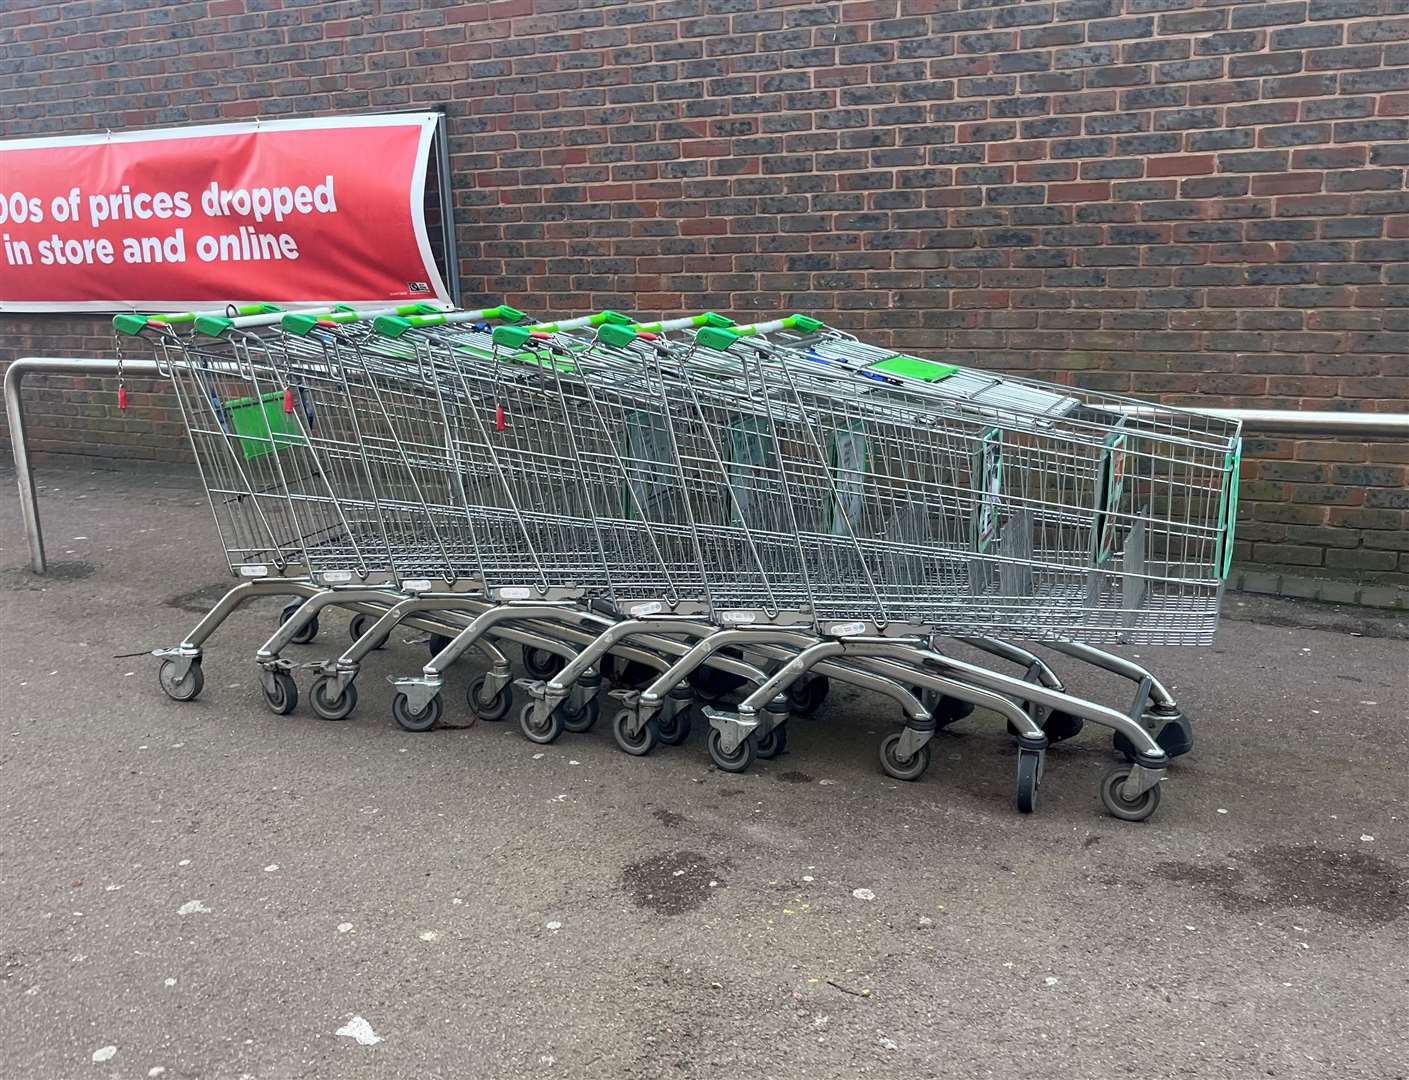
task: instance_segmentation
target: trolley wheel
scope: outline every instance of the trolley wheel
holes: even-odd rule
[[[300,627],[290,640],[292,644],[302,645],[311,643],[317,636],[319,628],[319,621],[316,614],[311,620]],[[303,601],[295,601],[286,605],[280,613],[279,624],[282,625],[295,615],[303,605]]]
[[[1117,767],[1106,774],[1102,780],[1100,791],[1101,799],[1107,811],[1113,816],[1121,820],[1136,822],[1145,820],[1151,816],[1158,807],[1161,796],[1161,786],[1157,785],[1147,790],[1134,800],[1127,800],[1120,791],[1131,771],[1125,767]]]
[[[167,658],[162,661],[158,673],[160,686],[170,699],[178,701],[188,701],[200,696],[205,682],[200,659],[193,660],[183,678],[177,679],[175,673],[177,666],[175,659]]]
[[[787,751],[787,729],[785,724],[780,724],[755,740],[755,753],[757,758],[767,760],[780,756]]]
[[[438,693],[421,711],[412,711],[407,696],[404,692],[398,692],[392,701],[392,715],[399,726],[404,730],[412,732],[428,732],[441,718],[443,707],[442,699]]]
[[[1061,710],[1053,710],[1047,717],[1042,727],[1050,743],[1061,742],[1074,737],[1084,729],[1084,722],[1082,718]]]
[[[622,709],[614,715],[612,725],[613,735],[618,746],[625,752],[633,756],[644,756],[653,750],[658,741],[656,723],[653,719],[644,724],[634,736],[627,733],[627,726],[633,717],[629,709]]]
[[[787,695],[793,713],[806,718],[816,713],[826,701],[830,688],[830,682],[827,676],[821,675],[795,682],[788,689]]]
[[[897,749],[902,733],[897,732],[885,737],[881,742],[879,755],[883,770],[889,777],[908,782],[918,780],[927,770],[931,762],[931,750],[928,743],[922,746],[914,754],[907,758],[898,757]]]
[[[692,729],[691,709],[683,706],[670,716],[659,715],[655,718],[658,739],[663,744],[672,746],[684,744],[688,739]]]
[[[492,697],[485,697],[484,690],[488,674],[480,674],[473,679],[467,689],[467,703],[470,710],[481,720],[488,722],[496,722],[504,720],[512,710],[514,694],[511,684],[506,685]]]
[[[525,670],[535,678],[546,681],[559,672],[567,664],[564,658],[548,650],[525,645],[522,650],[522,659]]]
[[[362,638],[368,629],[377,621],[377,617],[366,613],[356,613],[352,618],[349,625],[349,637],[355,643]],[[384,634],[373,647],[380,650],[386,646],[388,637]]]
[[[431,633],[427,642],[429,654],[433,658],[449,645],[452,639],[444,635],[435,632]]]
[[[744,681],[738,676],[704,664],[691,673],[688,679],[689,684],[698,698],[707,703],[717,702],[743,685]]]
[[[752,739],[746,739],[730,754],[725,754],[722,748],[722,736],[718,730],[711,727],[708,738],[707,748],[711,759],[718,768],[724,771],[736,773],[744,772],[752,765],[756,752]]]
[[[1016,795],[1017,807],[1020,813],[1027,814],[1033,813],[1037,810],[1042,756],[1040,752],[1020,750],[1018,756]]]
[[[278,715],[286,715],[296,708],[299,696],[296,682],[287,672],[280,670],[273,673],[273,690],[261,680],[261,687],[267,704],[271,711]]]
[[[552,710],[542,722],[536,723],[534,719],[534,702],[527,702],[520,711],[519,720],[521,729],[526,738],[535,743],[548,744],[556,740],[563,731],[562,719],[556,709]]]
[[[593,697],[576,709],[572,709],[567,699],[559,704],[556,711],[560,714],[563,730],[574,733],[585,733],[591,730],[599,718],[601,706],[597,698]]]
[[[1163,725],[1155,734],[1155,740],[1171,759],[1182,756],[1193,749],[1193,732],[1191,723],[1184,717],[1180,716]],[[1112,740],[1113,748],[1128,762],[1133,764],[1137,758],[1134,744],[1122,732],[1113,732]]]
[[[324,720],[337,721],[345,719],[355,710],[358,700],[358,694],[354,683],[349,683],[340,695],[334,696],[335,679],[330,676],[322,676],[313,683],[310,689],[310,704],[315,714]]]
[[[655,680],[657,673],[653,668],[638,661],[624,661],[609,654],[603,658],[601,668],[602,674],[618,686],[639,690],[644,689]]]
[[[971,715],[975,708],[973,703],[942,694],[932,711],[932,716],[939,730]]]

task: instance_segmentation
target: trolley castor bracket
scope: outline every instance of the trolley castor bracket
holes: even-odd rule
[[[924,728],[919,728],[907,723],[900,733],[895,749],[895,754],[899,759],[908,760],[912,758],[933,739],[935,732],[934,727]]]
[[[204,652],[198,647],[181,645],[172,647],[153,649],[151,656],[170,662],[173,666],[171,670],[172,677],[177,681],[185,680],[192,666],[200,663]]]
[[[721,748],[725,754],[731,754],[750,737],[758,726],[757,720],[705,706],[701,710],[712,728],[719,732]]]
[[[621,713],[627,714],[627,719],[623,723],[624,732],[633,739],[637,737],[642,729],[652,720],[660,709],[660,703],[642,701],[642,691],[622,688],[609,691],[609,696],[619,701],[622,706]]]
[[[271,676],[276,672],[282,671],[288,673],[305,666],[289,658],[279,657],[259,657],[255,661],[267,675]]]
[[[439,695],[443,687],[443,679],[422,677],[393,677],[388,680],[401,694],[405,695],[407,707],[411,713],[421,713],[429,707],[432,700]]]
[[[1121,796],[1130,802],[1136,800],[1144,793],[1160,784],[1167,777],[1167,769],[1161,768],[1150,768],[1136,763],[1130,767],[1129,775],[1122,786]]]

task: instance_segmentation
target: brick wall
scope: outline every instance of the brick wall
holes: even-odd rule
[[[0,116],[9,135],[435,105],[450,114],[459,244],[467,302],[501,298],[543,315],[603,307],[637,311],[807,311],[871,337],[953,360],[1189,404],[1409,411],[1409,0],[1065,0],[1013,3],[955,0],[795,3],[788,0],[523,0],[454,4],[217,0],[152,7],[146,0],[90,0],[81,3],[7,5],[0,13],[0,50],[19,61],[0,69]],[[1407,447],[1259,439],[1249,445],[1239,556],[1265,564],[1375,576],[1409,572]],[[35,399],[39,446],[160,457],[179,455],[179,426],[159,395],[135,392],[128,416],[115,419],[110,386]],[[96,320],[12,319],[0,321],[0,354],[103,350],[107,337]]]

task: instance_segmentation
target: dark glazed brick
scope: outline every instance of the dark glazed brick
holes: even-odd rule
[[[1255,27],[1292,24],[1305,21],[1307,14],[1307,3],[1302,0],[1291,3],[1244,3],[1232,10],[1230,24],[1231,28]]]

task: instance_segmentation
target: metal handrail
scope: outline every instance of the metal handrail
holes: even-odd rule
[[[24,376],[31,373],[71,375],[104,374],[163,375],[164,368],[154,360],[113,360],[107,359],[23,357],[11,362],[4,375],[3,390],[23,521],[29,547],[31,567],[35,574],[45,574],[47,565],[27,443],[21,393]],[[1204,409],[1195,411],[1219,418],[1242,421],[1244,433],[1330,437],[1345,435],[1359,438],[1388,436],[1409,439],[1409,414],[1251,409]],[[1137,406],[1122,410],[1138,416],[1143,410]]]

